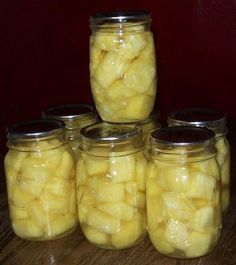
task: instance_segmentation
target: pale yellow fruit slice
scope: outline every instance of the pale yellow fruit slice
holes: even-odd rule
[[[76,223],[76,219],[74,215],[70,213],[69,213],[62,215],[58,215],[58,217],[53,219],[46,227],[45,230],[49,232],[48,233],[47,236],[52,237],[54,237],[64,233],[68,231],[74,227]]]
[[[108,180],[110,179],[93,177],[94,178],[90,178],[88,182],[88,186],[92,189],[93,195],[97,202],[107,202],[124,201],[125,192],[124,189],[124,184],[122,183],[112,183]]]
[[[56,178],[55,176],[55,178],[51,178],[46,184],[45,187],[45,191],[57,196],[60,196],[69,197],[70,193],[74,192],[74,190],[72,190],[71,181],[67,179]]]
[[[174,252],[175,250],[173,244],[169,243],[166,239],[164,235],[164,230],[159,228],[160,229],[150,230],[149,231],[149,236],[152,243],[157,250],[162,254],[169,254]]]
[[[95,35],[91,37],[92,41],[92,45],[101,50],[108,51],[110,51],[114,49],[119,45],[120,41],[119,35],[115,33],[109,33],[105,32],[105,33],[97,31]]]
[[[36,199],[29,203],[28,208],[28,214],[30,217],[34,222],[36,224],[40,227],[41,227],[49,223],[50,224],[49,216],[49,212],[42,206],[44,206],[40,200]]]
[[[168,215],[166,211],[165,205],[163,202],[162,196],[158,196],[156,197],[147,197],[147,217],[148,229],[150,230],[154,230],[161,226],[164,226],[166,223],[168,219]]]
[[[170,218],[181,220],[189,220],[190,217],[195,208],[191,201],[186,197],[183,194],[170,192],[165,192],[161,194],[162,198],[166,212]]]
[[[37,157],[27,157],[22,161],[21,170],[21,177],[28,180],[37,181],[45,181],[54,175],[54,173],[47,165],[44,159]]]
[[[83,230],[83,232],[88,240],[89,241],[94,244],[99,245],[97,246],[106,245],[110,245],[110,238],[109,234],[107,234],[96,229],[92,227],[86,227],[86,226],[82,228]]]
[[[144,191],[146,190],[146,186],[147,168],[147,161],[144,155],[142,155],[136,159],[135,168],[135,178],[137,182],[138,188],[140,191]]]
[[[140,238],[146,234],[145,230],[143,229],[142,218],[139,214],[136,214],[133,219],[134,220],[125,223],[121,226],[119,230],[112,234],[112,243],[115,247],[116,248],[120,249],[123,248],[130,247],[136,243],[137,243]]]
[[[163,163],[165,162],[158,161],[156,164],[156,171],[157,181],[160,187],[163,189],[175,192],[184,192],[188,190],[189,189],[190,177],[189,171],[187,166],[185,165],[170,165],[167,163]]]
[[[211,233],[205,233],[197,232],[193,231],[189,237],[188,242],[189,240],[189,245],[186,249],[185,254],[186,257],[192,257],[190,258],[198,257],[202,256],[208,253],[209,249],[210,249],[212,236]]]
[[[192,198],[205,199],[213,200],[214,194],[217,187],[217,181],[216,179],[212,177],[202,173],[199,171],[192,171],[191,174],[191,184],[190,184],[188,192],[186,193],[187,195],[188,196]]]
[[[111,177],[112,182],[116,183],[119,182],[125,182],[134,179],[135,175],[135,159],[133,155],[125,155],[127,156],[122,156],[110,157],[109,160],[109,173]]]
[[[88,177],[87,170],[85,166],[84,160],[83,159],[79,159],[76,166],[76,182],[77,186],[80,185],[86,184],[85,183]]]
[[[12,187],[11,192],[8,196],[10,202],[11,202],[17,207],[26,207],[28,203],[34,199],[34,197],[32,195],[25,191],[20,188],[20,187],[16,185]]]
[[[19,187],[23,190],[27,192],[33,196],[35,197],[39,197],[43,190],[46,184],[44,180],[40,180],[40,178],[37,182],[37,180],[34,180],[22,178],[21,179],[19,183]]]
[[[97,208],[102,211],[112,216],[113,217],[123,220],[129,221],[133,218],[134,214],[134,208],[124,202],[111,202],[113,203],[108,202],[107,203],[103,203],[98,205]]]
[[[87,216],[87,224],[91,226],[96,229],[108,234],[112,234],[117,233],[120,229],[120,219],[116,218],[113,217],[95,208],[91,208]]]
[[[108,161],[103,158],[99,157],[87,157],[86,161],[85,159],[85,163],[86,169],[87,171],[90,176],[96,176],[94,175],[104,174],[104,175],[109,172],[109,166]]]
[[[140,94],[142,95],[138,95],[131,98],[127,102],[127,106],[125,107],[117,113],[117,115],[119,118],[120,119],[124,119],[125,121],[130,120],[140,120],[144,119],[148,117],[152,110],[154,105],[154,101],[153,97],[148,96],[144,94]]]
[[[69,201],[67,197],[57,196],[45,191],[41,194],[40,199],[40,200],[42,204],[44,209],[45,209],[49,212],[57,214],[63,214],[67,212],[68,210],[69,205]]]
[[[94,77],[99,84],[104,88],[108,87],[109,86],[116,80],[120,78],[122,78],[123,74],[125,73],[129,66],[129,65],[125,59],[120,56],[119,55],[116,51],[108,51],[103,57],[100,63],[99,62],[99,67],[97,67],[95,72],[94,73]]]
[[[59,165],[61,161],[63,152],[63,149],[61,148],[55,148],[45,151],[39,153],[39,156],[41,156],[49,167],[55,170]],[[59,144],[55,145],[58,146],[58,145]],[[50,148],[52,148],[51,146]]]
[[[72,154],[67,150],[65,150],[62,155],[62,158],[60,164],[57,169],[56,172],[56,173],[58,177],[67,179],[69,178],[73,178],[75,173],[75,169],[74,160]]]
[[[166,240],[177,248],[181,250],[183,250],[187,247],[187,243],[186,243],[190,235],[191,231],[189,226],[187,223],[183,223],[176,219],[172,219],[172,218],[167,222],[164,234],[164,236]]]
[[[197,210],[193,213],[192,214],[190,223],[193,230],[201,232],[207,232],[207,230],[215,228],[214,227],[214,208],[209,206],[210,207],[205,207]]]
[[[12,173],[9,173],[12,171],[16,173],[19,173],[21,168],[21,164],[24,159],[28,156],[28,153],[26,152],[18,152],[13,150],[9,150],[4,160],[4,166],[6,171],[8,175],[12,175]]]
[[[9,205],[10,215],[12,221],[15,221],[20,219],[24,219],[29,217],[27,210],[27,208],[25,208],[17,207],[13,205]]]
[[[27,218],[25,219],[21,219],[13,222],[12,225],[14,231],[19,237],[27,239],[34,239],[42,237],[44,234],[43,229],[36,225],[37,224],[30,219],[31,218]]]

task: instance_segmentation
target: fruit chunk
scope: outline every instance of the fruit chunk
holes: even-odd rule
[[[26,207],[28,203],[34,199],[34,197],[27,192],[23,190],[18,186],[13,186],[12,189],[11,193],[8,194],[9,200],[17,207]]]
[[[171,165],[168,163],[163,163],[165,162],[158,161],[158,163],[156,163],[156,171],[157,181],[160,187],[163,189],[175,192],[184,192],[188,190],[190,181],[189,171],[186,165]]]
[[[109,235],[100,231],[96,229],[91,227],[85,227],[87,226],[83,227],[82,228],[83,232],[88,240],[91,242],[100,246],[103,245],[108,245],[110,240]]]
[[[10,205],[10,214],[11,220],[15,220],[24,219],[29,217],[27,210],[27,208],[15,207],[14,205]]]
[[[136,216],[134,216],[133,220],[126,223],[120,228],[120,230],[115,233],[112,234],[112,243],[115,247],[119,249],[122,248],[129,247],[136,243],[136,241],[140,239],[140,237],[143,233],[142,223],[140,217],[139,219],[137,214]]]
[[[188,220],[191,215],[193,210],[194,210],[194,207],[191,201],[186,197],[181,194],[177,193],[169,192],[164,192],[162,195],[162,199],[167,213],[170,218],[181,220]]]
[[[70,213],[68,213],[64,215],[58,215],[57,218],[53,219],[49,224],[47,228],[48,230],[48,236],[51,237],[55,237],[68,231],[74,227],[76,222],[76,219],[74,215]]]
[[[111,202],[113,203],[108,202],[107,203],[103,203],[98,205],[97,208],[102,211],[116,218],[120,218],[119,219],[128,221],[132,219],[134,215],[134,208],[124,202]]]
[[[164,235],[164,230],[162,229],[157,229],[155,230],[149,230],[149,236],[151,241],[156,249],[162,254],[169,254],[174,252],[175,250],[174,246],[166,240],[165,236]]]
[[[207,199],[208,199],[212,200],[213,198],[214,192],[216,188],[216,179],[210,176],[205,175],[198,171],[192,171],[191,174],[192,174],[191,177],[192,178],[191,182],[187,195],[192,198]]]
[[[56,171],[57,176],[61,178],[65,178],[67,179],[73,177],[74,173],[74,162],[73,158],[71,154],[68,150],[65,150],[62,155],[62,158],[60,163]]]
[[[87,157],[85,163],[87,171],[90,176],[93,176],[101,174],[106,174],[108,171],[108,162],[102,158],[96,157],[97,158]]]
[[[157,229],[160,226],[166,223],[168,219],[168,217],[165,206],[163,202],[162,196],[157,196],[159,197],[147,197],[147,215],[148,225],[148,229],[153,230]]]
[[[208,253],[211,244],[211,240],[212,238],[211,233],[205,233],[197,232],[193,231],[189,237],[189,244],[187,248],[186,247],[185,256],[188,257],[192,257],[190,258],[198,257],[202,256]]]
[[[174,245],[178,248],[178,244],[182,244],[183,242],[187,240],[190,234],[189,226],[188,225],[177,220],[172,218],[167,222],[166,227],[164,234],[166,240],[170,243]]]
[[[91,208],[87,216],[87,224],[101,231],[106,233],[111,234],[117,233],[120,229],[120,219],[116,218],[113,217],[95,208]]]
[[[44,233],[42,229],[33,222],[30,218],[25,218],[27,219],[22,219],[15,221],[12,222],[13,229],[17,236],[18,235],[20,237],[28,239],[26,238],[33,238],[31,239],[42,237]]]
[[[116,183],[117,182],[121,182],[128,181],[134,179],[135,175],[135,160],[134,156],[130,155],[126,156],[115,157],[111,157],[109,160],[109,168],[110,172],[111,180]]]
[[[72,191],[73,192],[75,191],[72,189],[71,182],[70,180],[57,178],[51,178],[47,183],[45,186],[45,191],[57,196],[61,196],[68,197]]]
[[[204,207],[194,212],[191,218],[191,224],[192,228],[196,231],[205,232],[210,229],[214,227],[214,211],[213,207]]]
[[[108,178],[108,180],[104,179],[106,178],[100,178],[94,177],[90,179],[89,178],[88,186],[92,188],[94,197],[98,202],[108,202],[123,201],[125,193],[124,192],[124,184],[122,183],[110,183]]]

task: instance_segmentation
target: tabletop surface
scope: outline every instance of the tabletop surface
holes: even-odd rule
[[[14,234],[10,226],[3,167],[3,155],[1,156],[0,177],[0,264],[3,265],[84,265],[104,265],[108,264],[117,265],[144,265],[148,264],[172,265],[236,265],[236,183],[235,179],[236,169],[236,139],[233,138],[236,133],[236,120],[229,121],[229,131],[228,138],[231,146],[232,162],[231,191],[231,207],[229,212],[223,219],[223,225],[222,234],[219,243],[210,254],[204,257],[196,259],[188,260],[173,259],[163,256],[156,251],[147,236],[138,246],[123,250],[104,250],[97,248],[88,242],[83,235],[79,227],[71,234],[60,239],[44,242],[38,242],[22,240]]]

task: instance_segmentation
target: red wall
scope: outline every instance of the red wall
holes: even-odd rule
[[[232,0],[211,1],[207,0],[192,1],[186,0],[181,1],[149,0],[142,1],[120,0],[89,1],[73,0],[68,1],[52,0],[0,0],[0,85],[1,92],[0,103],[1,126],[0,137],[1,149],[5,142],[5,128],[9,123],[41,116],[41,110],[54,105],[70,103],[92,103],[89,81],[89,16],[97,12],[119,10],[147,10],[151,11],[153,21],[152,26],[155,38],[157,56],[159,81],[156,105],[160,111],[163,119],[170,110],[183,107],[200,106],[207,106],[223,110],[231,117],[236,116],[235,100],[232,94],[236,86],[236,2]]]

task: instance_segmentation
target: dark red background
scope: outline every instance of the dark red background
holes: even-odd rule
[[[162,120],[165,120],[167,112],[177,108],[196,106],[207,106],[225,111],[229,117],[236,117],[236,103],[234,92],[236,85],[236,2],[232,0],[215,1],[211,0],[177,0],[168,1],[164,0],[145,0],[141,1],[121,0],[88,1],[74,0],[67,1],[53,0],[0,0],[0,80],[1,96],[0,109],[1,121],[0,142],[2,151],[4,150],[5,140],[5,127],[10,123],[25,119],[40,117],[42,110],[50,106],[69,103],[93,103],[89,83],[89,16],[99,11],[130,10],[147,10],[151,12],[153,21],[152,28],[155,38],[159,80],[156,106],[160,111]]]

